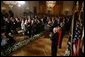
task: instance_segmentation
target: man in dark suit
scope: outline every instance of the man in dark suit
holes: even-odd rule
[[[53,56],[57,56],[56,53],[57,55],[57,50],[58,40],[57,42],[58,38],[57,27],[54,27],[53,30],[53,35],[51,41],[52,39],[52,43],[51,50],[52,51],[51,54]]]

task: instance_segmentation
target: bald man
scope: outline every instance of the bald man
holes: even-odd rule
[[[58,32],[57,34],[58,29],[59,28],[55,27],[54,26],[53,31],[52,41],[51,52],[52,50],[51,55],[53,56],[57,56],[56,53],[57,55],[57,51],[58,39]]]

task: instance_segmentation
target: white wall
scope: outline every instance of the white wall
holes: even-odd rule
[[[12,8],[12,10],[14,14],[14,16],[22,16],[23,13],[25,8],[24,6],[21,7],[15,6]]]
[[[28,2],[29,8],[29,10],[33,12],[33,8],[36,7],[37,7],[37,13],[39,10],[39,2],[37,1],[30,1]]]
[[[17,6],[17,5],[12,8],[12,12],[13,11],[15,16],[22,16],[24,11],[26,11],[26,7],[27,9],[27,6],[32,13],[35,5],[37,8],[37,13],[39,11],[38,8],[39,8],[39,4],[38,1],[25,1],[26,3],[20,7]]]

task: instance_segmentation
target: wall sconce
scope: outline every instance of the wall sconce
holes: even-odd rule
[[[8,4],[10,8],[11,8],[18,3],[15,1],[2,1],[6,4]]]
[[[6,10],[6,8],[4,7],[0,8],[3,10]]]

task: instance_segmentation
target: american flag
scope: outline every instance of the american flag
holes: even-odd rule
[[[81,36],[82,32],[81,34],[82,28],[81,30],[82,27],[79,19],[77,20],[75,20],[74,28],[73,37],[73,54],[71,55],[75,56],[79,56],[79,53],[80,49],[79,51],[80,46],[80,42]]]

